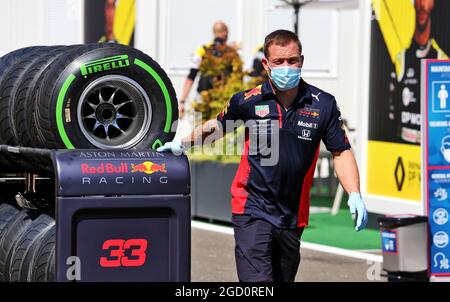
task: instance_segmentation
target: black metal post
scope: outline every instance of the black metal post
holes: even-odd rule
[[[294,23],[294,30],[297,36],[299,35],[299,14],[301,6],[301,4],[299,3],[294,3],[293,8],[294,6],[294,14],[295,18]]]
[[[315,1],[313,0],[306,0],[302,2],[301,0],[280,0],[291,6],[294,8],[294,31],[298,37],[300,31],[299,26],[299,15],[301,7],[309,3]]]

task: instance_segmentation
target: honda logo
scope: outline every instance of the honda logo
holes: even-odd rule
[[[302,129],[302,136],[308,138],[311,136],[311,131],[309,130],[304,129],[303,131]]]

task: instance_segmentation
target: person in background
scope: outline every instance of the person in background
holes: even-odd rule
[[[105,0],[105,5],[104,14],[105,22],[104,26],[105,34],[100,38],[98,42],[110,42],[115,43],[117,42],[114,35],[114,21],[116,6],[116,0]]]
[[[199,72],[202,60],[207,51],[214,51],[215,46],[226,44],[228,39],[228,28],[226,24],[222,21],[218,21],[213,24],[213,31],[214,39],[206,44],[199,47],[193,55],[191,67],[188,75],[185,80],[181,96],[179,100],[179,116],[180,120],[183,117],[185,108],[186,100],[191,90],[196,77]],[[200,75],[199,84],[197,90],[199,92],[213,88],[211,82],[206,75]],[[218,52],[217,55],[221,55]]]
[[[255,50],[253,55],[251,59],[246,62],[245,69],[250,77],[260,77],[266,79],[267,79],[267,73],[264,68],[262,62],[262,60],[264,57],[263,45],[259,45]]]

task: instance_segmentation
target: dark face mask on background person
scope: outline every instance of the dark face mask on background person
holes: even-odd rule
[[[218,37],[214,39],[214,43],[217,45],[221,45],[225,44],[225,40],[221,38]]]

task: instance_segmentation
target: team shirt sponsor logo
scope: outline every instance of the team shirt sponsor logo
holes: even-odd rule
[[[260,95],[261,93],[261,91],[262,85],[260,85],[256,87],[247,92],[244,93],[244,100],[246,100],[251,97],[254,96]]]
[[[307,122],[303,121],[298,121],[298,126],[299,126],[312,129],[318,129],[318,123]]]
[[[309,130],[302,130],[302,136],[308,138],[311,136],[311,131]]]
[[[312,141],[311,134],[312,134],[311,130],[305,129],[304,128],[301,132],[301,136],[298,136],[298,138],[303,140]]]
[[[270,111],[269,109],[269,105],[256,105],[255,108],[255,114],[260,117],[264,117],[268,115]]]
[[[320,97],[321,92],[320,92],[315,95],[311,93],[312,98],[316,100],[318,102],[320,102],[319,95]]]
[[[298,109],[297,112],[299,115],[307,117],[318,118],[320,117],[320,109],[306,108],[302,109]]]

